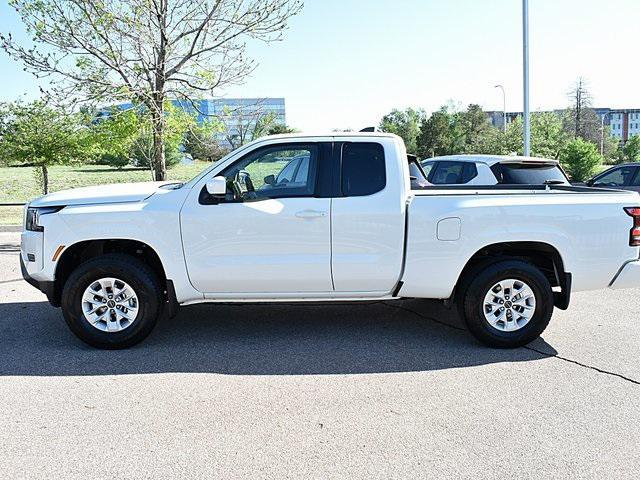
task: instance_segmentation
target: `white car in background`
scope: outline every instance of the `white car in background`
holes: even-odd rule
[[[556,160],[532,157],[470,154],[472,155],[454,155],[434,157],[422,160],[421,164],[428,183],[432,185],[472,185],[525,184],[532,185],[549,184],[570,185],[568,178]]]

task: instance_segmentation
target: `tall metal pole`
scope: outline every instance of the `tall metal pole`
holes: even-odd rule
[[[503,131],[505,134],[507,129],[507,125],[506,118],[507,118],[506,111],[506,95],[504,87],[499,84],[494,86],[494,88],[498,88],[501,89],[503,98]]]
[[[607,114],[605,113],[604,112],[601,118],[601,131],[600,148],[600,152],[601,156],[603,155],[604,151],[604,126],[605,118]]]
[[[523,33],[523,70],[524,106],[523,110],[524,114],[524,156],[530,156],[530,122],[529,99],[529,29],[528,6],[528,0],[523,0],[522,5]]]

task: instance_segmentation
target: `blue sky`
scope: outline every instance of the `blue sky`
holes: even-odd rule
[[[521,0],[306,0],[303,12],[293,19],[283,41],[271,44],[251,44],[248,54],[261,64],[244,85],[225,92],[219,92],[219,96],[281,96],[286,98],[288,124],[304,130],[321,130],[339,127],[359,128],[377,123],[382,115],[395,107],[415,106],[431,111],[450,101],[458,104],[478,103],[487,109],[502,110],[502,96],[493,86],[500,82],[507,90],[507,110],[520,110],[522,102],[521,25]],[[561,108],[567,104],[566,93],[579,75],[586,78],[597,106],[640,108],[640,0],[530,0],[531,80],[531,105],[533,109]],[[0,51],[0,100],[11,100],[23,94],[30,98],[37,96],[37,83]],[[21,25],[15,13],[0,0],[0,31],[21,34]]]

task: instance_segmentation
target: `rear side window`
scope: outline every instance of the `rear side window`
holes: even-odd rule
[[[385,160],[383,146],[377,143],[345,143],[342,148],[341,171],[341,187],[343,195],[348,196],[361,196],[370,195],[382,190],[386,184]]]
[[[433,184],[438,185],[464,184],[468,182],[472,179],[477,176],[477,169],[475,163],[471,162],[462,162],[442,161],[437,163],[434,173],[429,181]]]
[[[516,184],[539,185],[549,181],[558,181],[564,184],[568,184],[567,178],[562,171],[557,165],[541,164],[543,165],[529,164],[495,164],[492,168],[500,184]]]

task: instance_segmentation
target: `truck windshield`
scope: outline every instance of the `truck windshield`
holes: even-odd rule
[[[554,164],[526,164],[504,164],[494,165],[497,169],[492,168],[498,179],[500,184],[516,184],[537,185],[554,182],[552,183],[560,182],[563,184],[569,184],[568,180],[560,168]]]

